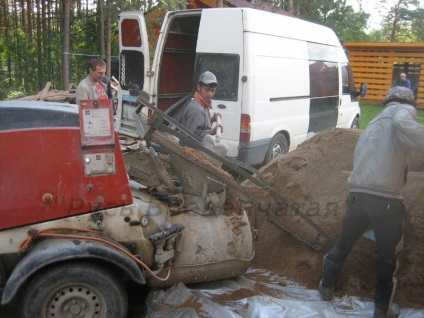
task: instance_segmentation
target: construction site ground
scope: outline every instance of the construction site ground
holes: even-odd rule
[[[330,129],[313,137],[285,156],[280,160],[272,162],[260,170],[272,187],[295,204],[330,236],[334,242],[338,237],[346,206],[345,200],[348,194],[347,179],[352,168],[353,152],[361,131],[346,129]],[[424,317],[424,253],[422,249],[424,238],[424,154],[412,151],[409,155],[409,177],[403,191],[405,202],[408,206],[405,218],[405,231],[403,247],[399,254],[399,269],[397,274],[398,284],[395,300],[402,308],[413,308],[418,311],[403,311],[403,317]],[[297,284],[311,290],[315,290],[321,276],[323,256],[331,248],[331,244],[321,251],[317,252],[280,227],[268,220],[265,213],[259,213],[259,232],[255,254],[250,271],[261,270],[271,273],[260,278],[271,283],[271,277],[278,277]],[[377,257],[374,242],[363,236],[357,243],[346,263],[337,290],[338,300],[348,295],[372,301],[377,267]],[[257,197],[272,201],[268,192],[255,186],[246,180],[243,185],[250,188],[250,192]],[[354,311],[349,314],[344,313],[340,315],[369,316],[370,312],[365,311],[361,313]],[[296,220],[300,218],[292,211],[287,216]],[[253,225],[255,219],[251,208],[248,212]],[[201,305],[196,312],[202,312]]]
[[[316,287],[321,275],[323,257],[331,246],[317,252],[267,219],[266,213],[259,213],[259,232],[254,259],[248,272],[241,278],[231,281],[224,281],[189,287],[179,284],[166,291],[150,291],[149,295],[141,288],[130,290],[130,317],[209,317],[371,317],[373,292],[377,267],[377,257],[374,242],[364,237],[360,238],[345,265],[337,290],[336,299],[331,302],[321,302]],[[346,205],[345,201],[348,193],[347,179],[352,168],[353,152],[361,130],[330,129],[313,137],[279,160],[259,169],[274,189],[297,205],[335,241],[338,237]],[[394,300],[402,307],[402,317],[424,317],[424,214],[424,154],[412,151],[409,155],[409,176],[403,191],[406,207],[403,249],[398,253],[399,267],[397,274],[398,285]],[[269,193],[245,180],[244,185],[251,188],[251,193],[270,201]],[[8,314],[11,308],[0,308],[0,317],[15,317]],[[249,209],[248,213],[254,225],[253,210]],[[292,218],[299,217],[293,212]]]
[[[339,234],[346,206],[345,200],[348,194],[347,179],[352,167],[353,152],[361,130],[330,129],[305,142],[296,150],[285,156],[282,160],[271,163],[261,169],[273,187],[298,205],[321,227],[336,241]],[[403,193],[407,209],[405,220],[403,248],[399,253],[398,287],[394,300],[403,307],[424,308],[424,252],[422,248],[424,240],[424,154],[411,151],[409,161],[409,175]],[[291,279],[309,288],[316,288],[321,274],[323,256],[328,251],[315,252],[289,234],[285,232],[262,216],[259,237],[256,247],[256,253],[252,266],[267,269]],[[377,268],[377,257],[374,242],[362,236],[346,262],[338,288],[338,295],[344,294],[372,298]]]

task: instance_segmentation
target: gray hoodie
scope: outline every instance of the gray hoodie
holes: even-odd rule
[[[407,172],[407,162],[408,150],[412,148],[424,152],[424,128],[416,122],[416,109],[412,106],[408,104],[401,104],[398,102],[392,102],[387,104],[386,108],[379,114],[375,117],[361,135],[355,149],[353,161],[353,170],[348,180],[350,191],[366,193],[393,198],[402,198],[400,191],[403,186],[406,182]]]
[[[212,134],[212,130],[210,118],[210,113],[208,108],[204,106],[199,102],[195,99],[191,99],[193,100],[187,105],[181,120],[181,124],[196,135],[202,140],[206,134]]]

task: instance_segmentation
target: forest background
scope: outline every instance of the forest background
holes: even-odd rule
[[[114,38],[117,33],[117,19],[120,12],[131,10],[140,10],[147,13],[159,6],[168,11],[186,8],[186,0],[42,0],[0,0],[0,100],[9,99],[32,94],[42,89],[49,80],[56,89],[68,89],[71,82],[76,84],[86,76],[88,63],[91,58],[103,57],[109,65],[109,73],[118,59],[119,48]],[[341,41],[380,42],[424,42],[424,11],[423,0],[264,0],[300,18],[325,25],[335,30]],[[146,24],[161,23],[160,19],[148,20]],[[370,1],[375,5],[370,13]]]

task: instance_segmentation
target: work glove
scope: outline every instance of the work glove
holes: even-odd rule
[[[211,135],[215,135],[218,127],[222,128],[221,129],[221,133],[223,133],[223,126],[221,125],[216,125],[212,130],[212,131]]]
[[[221,114],[219,113],[214,113],[212,117],[211,118],[211,123],[213,123],[217,121],[217,117],[220,116],[222,118]]]

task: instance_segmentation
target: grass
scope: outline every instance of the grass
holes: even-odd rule
[[[378,105],[375,105],[366,103],[362,103],[360,104],[361,108],[361,113],[360,128],[362,129],[366,128],[366,127],[369,123],[382,109],[382,107]],[[417,122],[424,126],[424,110],[418,110],[417,113]]]

